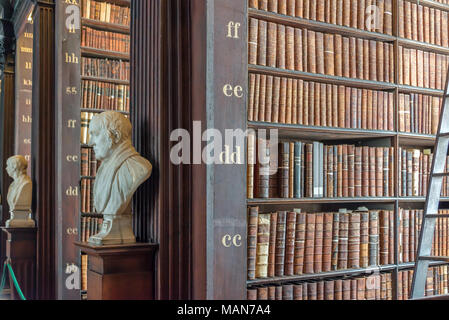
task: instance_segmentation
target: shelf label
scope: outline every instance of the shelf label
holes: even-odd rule
[[[227,234],[222,237],[222,245],[227,248],[234,247],[240,247],[242,244],[241,239],[242,241],[242,238],[240,234],[237,234],[232,236],[229,234]]]
[[[232,21],[229,21],[227,28],[228,31],[227,36],[228,38],[239,39],[239,28],[241,27],[241,23],[236,22]]]
[[[223,88],[223,92],[226,97],[230,97],[234,96],[238,98],[242,98],[243,96],[243,90],[242,86],[238,85],[234,87],[232,85],[228,84],[226,84]]]

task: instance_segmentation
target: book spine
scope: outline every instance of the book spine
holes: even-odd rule
[[[247,258],[248,280],[254,280],[256,277],[256,258],[257,244],[258,222],[258,207],[251,207],[248,211],[248,223],[247,254]]]
[[[307,214],[302,212],[297,214],[296,227],[295,243],[294,260],[294,275],[300,275],[303,273],[304,265],[304,261],[306,233],[306,222]]]
[[[267,278],[268,260],[269,242],[270,220],[270,214],[259,214],[258,219],[257,243],[256,264],[256,278]]]
[[[294,273],[294,258],[295,238],[296,218],[297,212],[287,212],[286,229],[285,252],[284,272],[284,276],[292,276]]]
[[[307,214],[306,229],[305,247],[304,264],[304,273],[309,274],[314,273],[314,256],[315,234],[315,222],[316,218],[315,214]]]
[[[278,214],[276,237],[275,258],[275,276],[284,276],[284,268],[285,250],[285,246],[286,226],[287,212],[283,211],[279,211]]]
[[[270,278],[274,277],[275,275],[276,250],[276,246],[277,226],[278,216],[277,212],[275,212],[270,215],[270,231],[268,261],[268,269],[267,273]]]
[[[379,238],[378,234],[378,211],[370,211],[369,216],[369,266],[374,266],[378,265],[378,242]]]
[[[348,268],[360,268],[360,213],[351,213],[349,216],[348,244]]]

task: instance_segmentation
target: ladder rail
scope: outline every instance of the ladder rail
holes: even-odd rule
[[[430,179],[427,188],[427,192],[418,246],[412,282],[411,299],[423,298],[425,294],[425,288],[430,261],[422,259],[420,257],[430,256],[433,243],[435,229],[436,219],[427,217],[428,214],[438,213],[443,176],[434,176],[435,173],[442,173],[444,170],[449,143],[449,136],[444,133],[449,132],[449,99],[447,99],[449,92],[449,71],[448,71],[443,99],[442,100],[441,111],[432,162]]]

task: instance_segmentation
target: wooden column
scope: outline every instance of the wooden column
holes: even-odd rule
[[[1,161],[0,180],[0,194],[2,199],[1,204],[1,212],[0,225],[4,226],[7,219],[9,219],[9,207],[6,198],[9,186],[12,181],[3,168],[6,168],[6,160],[13,155],[14,145],[14,114],[15,100],[14,96],[15,92],[15,84],[14,59],[13,54],[5,55],[1,78],[0,109],[0,157]],[[0,238],[0,261],[4,261],[6,251],[5,247],[6,239],[6,234],[1,233]]]
[[[135,220],[134,227],[138,242],[155,242],[159,244],[156,263],[156,299],[191,299],[191,278],[193,271],[191,261],[191,223],[192,219],[191,198],[192,178],[191,167],[182,165],[178,166],[172,165],[170,161],[170,134],[173,129],[182,128],[191,131],[191,105],[190,90],[191,86],[190,13],[190,0],[156,0],[148,1],[132,0],[131,5],[131,120],[133,124],[133,140],[137,150],[153,164],[153,170],[151,178],[139,188],[134,197],[133,206]]]
[[[35,4],[33,15],[34,22],[33,87],[32,112],[32,150],[31,161],[33,188],[33,197],[32,208],[38,228],[37,241],[37,299],[54,299],[55,295],[55,241],[54,237],[55,231],[55,148],[55,71],[55,53],[54,0],[48,0],[44,1],[38,0]]]

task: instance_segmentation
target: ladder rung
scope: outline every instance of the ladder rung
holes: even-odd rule
[[[424,218],[449,218],[449,214],[428,214],[424,216],[426,217]]]
[[[444,177],[449,176],[449,172],[444,172],[442,173],[434,173],[433,176],[436,177]]]
[[[449,262],[449,256],[420,256],[419,259],[420,260],[434,261],[443,262]]]

